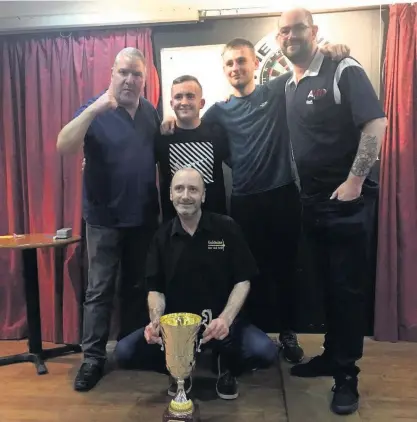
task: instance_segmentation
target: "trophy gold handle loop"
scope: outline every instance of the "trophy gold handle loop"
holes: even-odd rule
[[[207,326],[211,323],[212,319],[212,310],[210,309],[206,309],[202,311],[202,316],[203,318],[201,324],[202,325],[207,328]],[[200,339],[198,343],[197,350],[198,354],[199,353],[201,352],[201,347],[203,339]]]

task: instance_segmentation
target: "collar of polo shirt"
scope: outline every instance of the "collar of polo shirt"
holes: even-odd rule
[[[312,77],[318,75],[321,68],[323,62],[324,56],[320,51],[319,48],[318,48],[311,62],[309,67],[304,73],[301,79],[300,80],[308,76]],[[289,79],[287,83],[297,85],[297,82],[295,78],[295,74],[294,72],[292,78]]]

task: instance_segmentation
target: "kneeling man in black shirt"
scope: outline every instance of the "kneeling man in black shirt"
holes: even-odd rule
[[[177,213],[175,218],[161,226],[155,235],[149,251],[146,272],[150,321],[148,325],[119,341],[115,351],[116,360],[121,367],[143,369],[165,372],[165,356],[161,348],[159,320],[163,314],[182,312],[201,314],[204,309],[211,309],[213,319],[203,333],[203,347],[210,347],[218,357],[217,363],[218,375],[216,390],[221,399],[234,399],[238,397],[238,388],[236,378],[243,370],[271,366],[277,354],[277,348],[271,339],[259,329],[245,321],[240,312],[250,289],[250,281],[257,273],[256,265],[239,227],[230,217],[201,210],[201,206],[205,199],[205,185],[202,175],[195,169],[185,168],[176,172],[172,180],[170,197]],[[175,395],[177,388],[174,379],[170,378],[168,394]],[[187,392],[191,390],[192,380],[188,379],[184,384]]]

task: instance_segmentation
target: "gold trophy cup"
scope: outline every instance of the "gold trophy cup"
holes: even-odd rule
[[[166,364],[167,369],[177,382],[177,392],[175,398],[171,400],[170,404],[163,414],[162,422],[195,422],[200,421],[199,409],[197,405],[187,397],[184,387],[184,380],[190,377],[195,365],[195,351],[200,351],[201,339],[197,346],[198,335],[201,325],[207,326],[211,321],[212,318],[210,309],[202,312],[202,316],[189,313],[176,313],[164,315],[160,319],[160,327],[163,345],[161,350],[165,350]]]

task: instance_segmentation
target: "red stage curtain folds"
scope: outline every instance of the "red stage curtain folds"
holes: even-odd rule
[[[74,233],[79,234],[81,230],[82,214],[81,200],[82,188],[81,155],[63,158],[56,152],[56,139],[60,130],[73,116],[76,109],[91,97],[108,87],[114,58],[121,49],[128,46],[138,48],[143,51],[149,68],[144,95],[156,106],[159,100],[160,86],[153,60],[151,29],[127,29],[123,30],[97,30],[61,34],[4,36],[0,38],[0,235],[15,233],[54,233],[58,228],[72,227]],[[54,254],[53,250],[41,250],[38,254],[43,340],[57,342],[79,342],[80,311],[77,299],[83,286],[82,259],[79,246],[69,246],[65,254],[64,272],[58,281],[55,277]],[[0,250],[0,339],[16,339],[26,336],[26,317],[23,287],[21,254],[17,251]],[[58,328],[55,308],[57,283],[63,283],[63,326]]]

